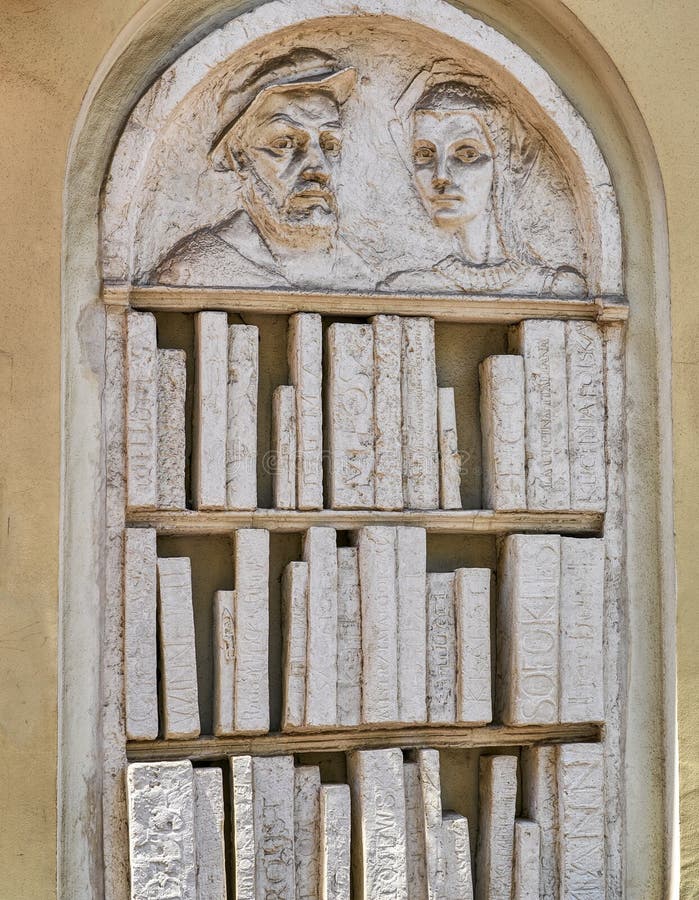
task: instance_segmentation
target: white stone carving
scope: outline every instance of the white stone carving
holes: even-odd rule
[[[401,371],[402,325],[399,316],[378,315],[372,318],[374,342],[374,416],[375,438],[375,508],[385,510],[401,509],[403,505]]]
[[[156,630],[156,564],[157,560],[156,533],[154,529],[127,528],[125,532],[124,567],[124,669],[125,725],[126,736],[132,740],[146,740],[158,738],[157,657]]]
[[[337,672],[338,676],[337,689],[337,724],[344,726],[355,726],[361,723],[362,658],[361,611],[358,552],[355,547],[340,547],[337,552],[338,560],[338,635]]]
[[[329,465],[328,469],[329,505],[335,509],[370,508],[374,507],[374,362],[373,331],[371,326],[340,323],[333,323],[327,330],[327,363],[326,386],[328,415],[327,424]]]
[[[426,650],[427,626],[426,583],[426,531],[421,528],[398,526],[396,530],[396,577],[398,612],[397,617],[398,669],[398,713],[400,722],[425,722],[427,718],[426,698],[427,694]]]
[[[194,770],[195,806],[195,826],[197,869],[197,900],[223,900],[227,899],[224,824],[223,778],[221,768],[199,768]]]
[[[298,508],[305,510],[323,508],[323,472],[322,463],[323,441],[322,382],[322,327],[321,318],[318,314],[300,313],[290,317],[288,337],[288,360],[289,370],[296,397],[297,457],[297,483],[296,498]]]
[[[249,756],[230,757],[231,797],[231,805],[233,824],[233,864],[236,900],[256,900],[256,835],[254,815],[253,759]]]
[[[514,825],[514,847],[512,900],[539,900],[540,896],[540,828],[536,823],[518,819]]]
[[[570,478],[568,432],[568,405],[566,359],[566,322],[554,320],[525,320],[512,332],[513,347],[523,357],[525,377],[525,439],[527,474],[527,504],[530,509],[570,509]]]
[[[371,724],[398,721],[398,647],[397,643],[398,613],[396,582],[396,528],[382,526],[369,526],[358,530],[357,541],[361,602],[362,656],[362,721]]]
[[[235,533],[234,552],[235,592],[235,634],[236,638],[235,667],[234,714],[236,731],[252,732],[265,732],[269,730],[269,695],[268,672],[269,618],[269,532],[263,529],[240,529]]]
[[[282,714],[282,729],[304,726],[305,722],[307,663],[307,626],[308,580],[309,565],[305,562],[290,562],[285,569],[282,584],[282,599],[284,692]]]
[[[446,813],[443,818],[442,827],[442,841],[444,850],[446,866],[446,897],[461,900],[473,900],[473,880],[472,876],[470,842],[468,819],[464,816],[454,813]]]
[[[490,595],[490,569],[457,569],[454,574],[455,619],[456,629],[456,721],[475,724],[486,724],[492,720],[491,676]]]
[[[259,365],[258,358],[258,330],[256,326],[240,325],[230,325],[228,331],[228,381],[227,404],[226,471],[226,487],[227,507],[231,509],[255,509],[257,505],[257,418]]]
[[[328,784],[321,787],[320,794],[321,837],[320,841],[321,883],[320,900],[350,900],[350,853],[351,819],[350,788],[343,784]]]
[[[352,793],[352,830],[356,845],[353,860],[353,887],[357,900],[372,900],[377,897],[387,900],[407,900],[406,824],[402,750],[397,749],[355,751],[348,755],[348,776]]]
[[[272,405],[272,445],[275,464],[273,487],[274,506],[278,509],[296,509],[297,428],[296,411],[296,392],[292,386],[282,385],[274,390]]]
[[[522,806],[528,818],[536,822],[540,828],[540,882],[539,895],[542,900],[558,900],[559,895],[558,846],[558,819],[557,764],[558,750],[556,746],[543,745],[523,749],[521,757],[522,771]]]
[[[158,350],[157,425],[158,446],[157,461],[158,507],[163,508],[182,509],[186,506],[185,487],[185,411],[186,389],[186,352],[179,350]]]
[[[336,537],[334,528],[312,527],[306,533],[304,544],[304,559],[308,564],[307,643],[306,698],[306,724],[311,725],[335,725],[337,720],[337,663],[338,583]]]
[[[500,583],[498,625],[498,691],[501,720],[507,724],[553,724],[559,719],[559,615],[561,540],[557,535],[511,535],[505,538],[500,561]]]
[[[130,507],[152,508],[157,506],[158,490],[157,458],[158,454],[158,409],[157,405],[158,385],[158,354],[156,342],[156,318],[150,313],[129,312],[127,316],[127,364],[126,368],[127,384],[127,502]]]
[[[127,778],[130,863],[131,877],[131,900],[172,900],[198,900],[196,873],[193,769],[190,761],[173,762],[136,763],[129,766]]]
[[[442,809],[440,787],[440,768],[439,751],[431,749],[416,750],[416,756],[421,794],[425,842],[427,894],[428,900],[437,900],[444,896],[446,885],[446,861],[442,839]]]
[[[235,686],[236,635],[235,620],[236,600],[234,591],[217,591],[214,597],[213,612],[213,644],[214,696],[213,733],[218,736],[235,734]]]
[[[163,734],[165,738],[196,738],[200,732],[197,673],[191,574],[191,565],[188,557],[173,558],[159,558],[157,563],[159,587],[158,620],[160,646]]]
[[[439,505],[439,469],[437,411],[437,385],[433,320],[428,318],[403,318],[402,323],[403,338],[401,364],[402,398],[403,484],[404,506],[410,509],[437,509]]]
[[[255,898],[295,898],[294,809],[294,761],[292,756],[274,757],[254,757],[253,762],[253,796],[255,843]]]
[[[409,900],[423,900],[427,895],[427,885],[425,839],[425,825],[423,811],[422,791],[420,781],[419,768],[417,762],[406,762],[403,767],[404,789],[406,817],[406,845],[408,896]]]
[[[427,700],[428,720],[432,723],[451,723],[455,721],[456,705],[456,638],[454,588],[454,573],[428,573],[427,578]]]
[[[321,900],[319,889],[321,872],[322,837],[321,806],[321,784],[320,771],[317,766],[299,766],[294,769],[294,840],[296,897],[300,900]]]
[[[194,417],[194,444],[192,458],[192,488],[195,507],[199,509],[223,509],[226,504],[226,429],[228,366],[228,329],[226,312],[199,312],[195,318],[195,341],[196,367]]]
[[[517,784],[517,756],[483,756],[480,761],[479,804],[479,820],[476,877],[476,900],[511,900],[515,807]]]
[[[454,388],[438,388],[438,427],[440,470],[440,509],[462,509],[460,489],[461,475],[461,457],[458,450]]]
[[[483,453],[483,504],[485,508],[497,510],[527,509],[525,462],[525,397],[524,366],[522,357],[513,355],[488,357],[479,366],[481,391],[480,400],[480,415]]]

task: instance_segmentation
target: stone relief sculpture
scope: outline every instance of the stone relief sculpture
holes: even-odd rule
[[[541,146],[522,124],[509,105],[483,77],[467,73],[445,60],[416,76],[398,102],[392,132],[421,201],[434,226],[449,236],[453,249],[450,254],[428,266],[393,273],[380,285],[380,289],[401,292],[423,292],[452,291],[581,297],[587,294],[585,279],[573,266],[550,267],[532,248],[518,221],[517,192],[528,179]]]
[[[215,141],[208,158],[216,171],[233,173],[239,181],[241,208],[212,228],[206,228],[179,241],[157,268],[155,280],[165,284],[206,283],[214,272],[220,283],[241,286],[287,286],[306,283],[312,271],[314,286],[340,276],[351,282],[366,265],[337,235],[339,209],[333,180],[342,148],[341,108],[356,85],[356,71],[353,67],[337,68],[329,55],[303,48],[267,62],[249,76],[240,87],[232,88],[227,99],[229,120]]]

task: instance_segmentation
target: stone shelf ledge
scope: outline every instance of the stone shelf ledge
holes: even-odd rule
[[[192,740],[159,740],[127,743],[127,755],[130,761],[183,759],[202,760],[220,760],[231,754],[276,755],[317,752],[343,752],[355,749],[372,749],[398,747],[405,749],[427,747],[441,749],[471,749],[497,747],[531,746],[540,743],[596,742],[602,739],[603,726],[584,722],[583,724],[532,726],[406,726],[382,727],[376,726],[348,729],[338,728],[308,733],[273,733],[256,736],[215,737],[205,736]]]
[[[242,528],[263,528],[273,532],[302,532],[313,526],[326,526],[341,530],[352,530],[371,525],[406,525],[423,527],[432,533],[506,534],[512,532],[528,532],[597,535],[601,533],[604,522],[604,513],[589,511],[524,511],[502,512],[488,510],[424,511],[335,510],[304,511],[267,509],[259,509],[252,511],[210,511],[132,509],[126,515],[126,525],[155,528],[159,534],[169,536],[188,536],[226,534]]]
[[[196,312],[204,310],[217,310],[242,314],[250,313],[284,315],[300,312],[314,312],[330,316],[367,317],[377,314],[393,314],[407,316],[430,316],[436,320],[457,323],[491,323],[512,324],[527,319],[584,319],[602,322],[624,322],[628,317],[628,302],[621,296],[603,296],[579,300],[525,296],[449,295],[433,295],[289,292],[249,289],[111,285],[105,284],[101,295],[107,305],[159,312]]]

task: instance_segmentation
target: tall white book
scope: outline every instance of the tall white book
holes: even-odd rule
[[[379,315],[371,319],[374,336],[374,417],[375,439],[375,507],[382,510],[397,510],[403,507],[402,413],[401,392],[401,362],[402,330],[401,319],[397,316]]]
[[[322,464],[323,442],[322,377],[322,324],[320,315],[313,313],[296,313],[289,318],[288,345],[288,362],[290,375],[296,399],[297,457],[297,486],[296,495],[297,507],[302,510],[323,509],[323,469]]]
[[[228,334],[227,313],[207,311],[195,314],[195,345],[196,367],[194,410],[194,435],[192,459],[192,489],[194,504],[197,509],[223,509],[226,505],[226,461],[227,417],[228,351]]]
[[[257,433],[259,369],[258,352],[259,336],[257,326],[239,325],[230,325],[228,331],[227,435],[226,440],[226,504],[229,509],[251,510],[257,507]]]
[[[479,798],[479,820],[476,877],[476,900],[511,900],[513,865],[515,810],[517,787],[517,756],[482,756],[480,761]]]
[[[497,510],[522,510],[527,508],[525,452],[525,379],[523,358],[517,354],[487,357],[480,365],[480,417],[482,438],[483,508]]]
[[[304,541],[304,560],[308,565],[306,689],[305,722],[308,726],[335,725],[337,721],[337,648],[338,614],[338,580],[336,534],[334,529],[314,526],[307,530]]]
[[[454,573],[428,573],[427,578],[427,710],[429,722],[437,724],[448,724],[455,722],[456,712],[456,634],[454,588]]]
[[[437,387],[434,324],[432,318],[403,318],[402,323],[403,332],[401,364],[402,397],[403,487],[404,506],[409,509],[439,509],[439,469],[437,403]]]
[[[130,311],[127,315],[126,368],[126,457],[127,503],[129,507],[155,508],[158,501],[158,471],[157,467],[158,445],[158,409],[157,405],[158,383],[158,357],[155,318],[153,314]]]

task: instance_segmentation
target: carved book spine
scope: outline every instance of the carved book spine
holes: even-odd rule
[[[403,496],[405,507],[409,509],[439,509],[439,469],[437,415],[437,386],[434,329],[433,319],[420,317],[402,319],[402,345],[401,368],[402,390]]]
[[[265,529],[241,529],[236,532],[234,544],[235,591],[235,630],[236,636],[234,710],[236,731],[255,733],[269,731],[269,697],[268,672],[269,616],[269,534]]]
[[[438,388],[438,423],[440,474],[440,508],[445,510],[462,508],[460,489],[461,473],[461,457],[458,450],[454,388]]]
[[[217,591],[214,597],[213,620],[214,707],[213,724],[214,734],[218,736],[231,735],[235,733],[235,665],[236,643],[235,610],[236,606],[235,591]]]
[[[511,900],[515,808],[517,788],[517,756],[485,756],[480,758],[478,847],[477,854],[476,900]]]
[[[565,323],[566,333],[571,505],[572,509],[587,509],[604,511],[606,504],[604,367],[602,335],[598,325],[593,322],[569,321]]]
[[[514,827],[514,846],[512,900],[540,900],[540,828],[536,823],[524,820],[516,820]]]
[[[254,757],[253,762],[253,795],[255,846],[255,899],[272,897],[294,898],[296,894],[295,880],[294,825],[294,761],[292,756]]]
[[[226,443],[226,491],[228,509],[251,510],[257,507],[257,430],[259,366],[258,357],[258,327],[243,325],[231,325],[228,330],[227,434]]]
[[[428,900],[440,900],[444,895],[446,884],[446,864],[442,839],[442,813],[440,779],[440,768],[439,751],[431,749],[416,750],[416,756],[421,794],[425,840],[426,874]]]
[[[443,818],[442,829],[442,841],[444,849],[446,868],[446,890],[445,897],[461,900],[473,900],[473,883],[471,861],[470,840],[468,819],[464,816],[453,813],[446,813]]]
[[[492,720],[491,678],[490,597],[490,585],[491,573],[489,569],[456,569],[454,582],[456,635],[456,721],[473,724],[486,724]]]
[[[559,612],[561,541],[558,535],[509,535],[504,542],[500,562],[500,584],[498,626],[499,653],[498,694],[502,722],[509,725],[553,724],[559,721]]]
[[[291,316],[289,320],[288,360],[291,379],[296,393],[297,455],[297,507],[303,510],[323,509],[323,479],[322,456],[323,450],[322,379],[322,324],[320,315],[312,313],[299,313]]]
[[[300,727],[305,724],[307,666],[307,638],[308,564],[304,562],[290,562],[285,569],[282,585],[283,656],[284,690],[282,720],[282,729]]]
[[[221,768],[213,768],[198,768],[194,770],[195,804],[195,825],[197,872],[197,900],[227,900],[224,821],[223,780]]]
[[[566,363],[566,339],[565,322],[553,320],[526,320],[513,331],[513,345],[523,358],[525,375],[525,435],[527,478],[527,504],[530,509],[570,509],[570,478],[568,436],[568,401]]]
[[[557,764],[558,750],[556,746],[543,745],[523,749],[521,757],[522,771],[522,807],[528,818],[536,822],[540,828],[540,900],[559,900],[558,844],[559,836],[559,819],[557,777]]]
[[[230,757],[231,806],[233,825],[232,843],[233,849],[233,865],[236,900],[256,900],[256,838],[254,813],[253,759],[249,756]]]
[[[418,764],[414,762],[406,762],[403,767],[405,805],[406,815],[406,843],[407,867],[408,900],[424,900],[427,896],[427,884],[425,838],[425,829],[422,794]]]
[[[158,477],[157,473],[158,441],[157,429],[158,423],[158,355],[156,339],[156,321],[152,313],[128,312],[127,317],[127,363],[126,368],[127,380],[126,411],[127,427],[126,431],[127,447],[127,503],[129,507],[154,508],[158,504]]]
[[[278,509],[296,509],[297,426],[296,413],[296,392],[292,386],[283,385],[276,388],[273,395],[272,433],[272,445],[275,464],[273,486],[274,507]]]
[[[396,577],[398,612],[398,701],[400,722],[427,722],[426,698],[427,694],[427,656],[426,645],[427,627],[426,586],[426,531],[422,528],[399,526],[396,530]]]
[[[337,509],[374,508],[374,407],[373,364],[374,360],[373,333],[371,326],[334,323],[327,330],[327,424],[329,463],[328,479],[330,508]]]
[[[124,587],[124,671],[125,727],[127,738],[131,740],[154,740],[158,735],[157,648],[156,633],[157,564],[156,533],[154,529],[127,528],[125,532]]]
[[[197,674],[190,560],[186,557],[158,559],[159,594],[158,617],[160,643],[163,734],[166,739],[189,738],[197,737],[200,732]]]
[[[158,504],[159,508],[182,509],[186,506],[185,489],[185,412],[186,390],[186,352],[177,350],[158,350],[158,398],[157,402],[158,416],[157,420],[158,450],[157,462]]]
[[[375,439],[375,507],[381,510],[400,510],[403,506],[403,463],[402,454],[401,355],[402,333],[401,319],[397,316],[378,315],[372,318],[374,341],[374,417]]]
[[[360,595],[358,551],[352,547],[343,547],[338,549],[338,649],[337,721],[337,725],[350,726],[360,725],[361,719],[362,661]]]
[[[350,853],[351,819],[350,791],[348,786],[343,784],[326,784],[320,788],[320,812],[321,824],[320,857],[321,883],[320,900],[350,900]]]
[[[305,900],[320,900],[319,886],[320,872],[321,808],[321,784],[320,771],[317,766],[299,766],[294,769],[294,840],[296,897]]]
[[[228,365],[227,313],[206,311],[197,314],[195,318],[195,335],[196,369],[194,415],[194,441],[192,461],[192,490],[196,509],[223,509],[226,505],[226,429]]]
[[[486,509],[501,510],[522,510],[527,508],[525,462],[525,399],[524,364],[521,356],[491,356],[480,363],[480,416],[482,436],[483,478],[483,504]]]
[[[446,724],[455,722],[456,706],[456,640],[454,586],[454,573],[428,573],[427,578],[427,703],[428,719],[430,723]]]
[[[569,900],[583,896],[592,900],[603,900],[607,896],[605,884],[605,817],[604,766],[603,748],[601,744],[562,744],[558,751],[558,786],[560,829],[560,897]]]
[[[336,536],[334,528],[312,527],[306,532],[304,543],[304,560],[308,563],[307,648],[306,692],[306,723],[311,726],[335,725],[337,720],[337,663],[338,583]]]

